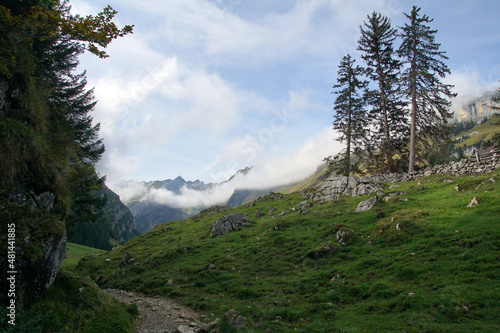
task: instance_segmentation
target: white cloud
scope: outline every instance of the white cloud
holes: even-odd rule
[[[463,106],[482,96],[484,93],[497,90],[499,85],[498,78],[489,77],[479,74],[479,72],[471,68],[465,67],[452,72],[452,73],[443,80],[445,83],[454,85],[453,92],[458,93],[457,97],[452,99],[452,111],[458,112]]]
[[[223,183],[222,182],[232,176],[236,170],[226,173],[221,173],[222,179],[213,179],[214,183],[222,183],[208,190],[204,191],[197,191],[184,187],[179,194],[163,189],[146,188],[145,183],[125,182],[109,185],[119,195],[123,202],[140,199],[142,201],[151,202],[168,205],[177,208],[205,207],[225,203],[236,189],[267,189],[277,186],[289,184],[295,181],[299,181],[311,175],[321,163],[324,157],[337,153],[341,150],[342,145],[333,140],[333,131],[329,128],[325,128],[312,139],[306,140],[298,150],[290,154],[278,156],[273,159],[266,159],[258,160],[259,164],[255,165],[246,176],[239,174],[230,181]]]

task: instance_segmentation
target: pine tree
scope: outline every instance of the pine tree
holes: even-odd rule
[[[417,137],[422,137],[421,143],[428,146],[429,142],[442,140],[444,131],[447,121],[452,115],[450,111],[451,103],[448,98],[456,96],[451,90],[454,86],[443,83],[441,79],[451,72],[443,60],[448,60],[443,51],[439,51],[440,45],[434,41],[437,30],[433,30],[427,25],[433,21],[426,15],[420,16],[421,8],[413,6],[412,12],[404,15],[409,19],[410,23],[401,28],[402,43],[398,52],[407,68],[402,74],[401,81],[405,88],[405,93],[411,102],[411,109],[410,113],[411,125],[409,166],[409,172],[413,172],[415,168]]]
[[[332,91],[337,95],[334,104],[334,108],[335,112],[334,117],[333,128],[341,135],[336,139],[341,142],[346,142],[346,150],[341,162],[341,172],[348,177],[353,170],[351,163],[351,154],[353,149],[366,144],[366,133],[367,135],[365,104],[365,100],[363,94],[368,82],[360,79],[364,71],[360,66],[354,66],[355,61],[350,55],[346,55],[341,60],[338,71],[337,84],[332,87],[337,90]]]
[[[368,91],[368,102],[372,107],[370,114],[375,128],[372,142],[379,142],[379,147],[384,157],[383,169],[390,172],[395,172],[396,166],[392,156],[400,149],[407,136],[408,128],[403,109],[404,105],[398,84],[398,80],[401,64],[397,58],[393,46],[398,31],[391,27],[391,20],[374,11],[360,28],[361,36],[358,42],[358,49],[367,66],[365,71],[368,78],[374,82],[376,87]]]

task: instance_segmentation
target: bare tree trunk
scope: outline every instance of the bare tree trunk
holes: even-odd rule
[[[386,103],[386,97],[382,82],[379,82],[379,88],[381,92],[381,107],[383,115],[384,126],[385,142],[383,146],[384,153],[386,158],[387,167],[389,172],[393,172],[392,163],[392,154],[390,146],[391,142],[390,141],[390,136],[388,120],[388,113]]]
[[[416,113],[417,109],[416,100],[416,80],[414,75],[412,79],[411,95],[412,95],[411,118],[411,122],[410,145],[409,168],[409,173],[413,172],[415,168],[415,160],[416,138]],[[412,71],[413,76],[415,71]]]

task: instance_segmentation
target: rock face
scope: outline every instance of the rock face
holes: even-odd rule
[[[44,239],[39,242],[39,248],[41,249],[42,255],[40,259],[34,262],[26,261],[22,261],[23,270],[23,274],[26,280],[26,291],[28,295],[32,296],[40,294],[43,291],[48,289],[54,281],[61,266],[63,260],[66,254],[66,245],[67,239],[66,232],[64,232],[61,238],[56,234]]]
[[[315,193],[308,192],[312,200],[319,203],[338,199],[341,195],[358,196],[371,194],[383,189],[378,182],[372,177],[362,177],[360,178],[352,176],[332,176],[328,178],[320,185]]]
[[[454,121],[462,122],[464,121],[477,120],[489,117],[493,114],[500,112],[499,110],[494,108],[499,106],[499,103],[493,100],[494,94],[490,92],[486,94],[482,97],[466,105],[463,105],[455,110],[455,114]]]
[[[59,270],[66,253],[66,245],[67,237],[64,222],[60,220],[53,214],[55,195],[48,192],[36,194],[31,191],[27,193],[19,191],[10,195],[9,200],[0,202],[0,218],[2,229],[8,226],[13,232],[8,232],[15,235],[15,263],[10,263],[4,258],[0,258],[0,289],[9,290],[5,285],[8,271],[16,271],[16,291],[24,290],[24,299],[28,300],[42,293],[52,285]],[[4,243],[4,234],[0,235],[2,243]]]
[[[235,213],[223,217],[215,221],[214,225],[212,226],[211,233],[211,237],[216,237],[225,234],[229,232],[238,230],[240,226],[248,225],[249,219],[244,215],[240,213]]]

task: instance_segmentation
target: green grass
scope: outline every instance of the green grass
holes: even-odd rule
[[[64,260],[61,267],[64,268],[75,267],[82,256],[87,255],[97,255],[104,251],[94,248],[78,244],[68,242],[66,248],[66,256]]]
[[[112,333],[133,333],[135,326],[135,318],[138,314],[136,305],[128,306],[117,301],[103,292],[88,278],[83,278],[76,274],[61,269],[53,285],[45,295],[34,300],[24,307],[16,307],[16,326],[5,323],[7,316],[5,306],[0,309],[1,319],[0,326],[4,328],[3,332],[30,333],[37,332],[82,333],[107,332]]]
[[[96,256],[83,258],[77,271],[92,278],[98,285],[170,297],[213,318],[221,318],[228,309],[235,308],[247,318],[249,325],[240,331],[248,332],[499,332],[500,302],[500,170],[490,174],[476,177],[436,176],[419,179],[424,189],[420,191],[418,181],[402,183],[398,191],[407,191],[408,202],[400,201],[398,197],[388,202],[383,201],[368,212],[354,213],[357,204],[368,197],[344,197],[334,202],[313,206],[306,215],[289,211],[303,201],[299,193],[284,195],[282,199],[260,198],[251,207],[245,206],[215,215],[203,214],[181,221],[164,224],[112,251]],[[253,221],[238,231],[215,238],[210,238],[210,229],[215,220],[232,212],[241,212]],[[337,230],[349,230],[351,234],[345,246],[338,243],[336,235]],[[254,217],[257,210],[267,213],[270,208],[276,208],[275,216]],[[466,207],[475,195],[481,202],[475,209]],[[454,188],[456,183],[465,190],[458,192]],[[442,181],[451,178],[455,179],[454,184]],[[498,177],[495,183],[488,180],[493,176]],[[277,216],[282,211],[289,212],[283,216]],[[128,263],[119,265],[124,257]]]
[[[467,136],[474,132],[479,132],[476,134],[471,136],[464,141],[456,144],[460,146],[465,145],[469,146],[469,147],[485,141],[491,140],[496,133],[500,132],[500,126],[496,123],[500,123],[500,115],[495,114],[490,116],[488,120],[484,123],[476,126],[472,129],[461,133],[456,136],[459,137]]]

